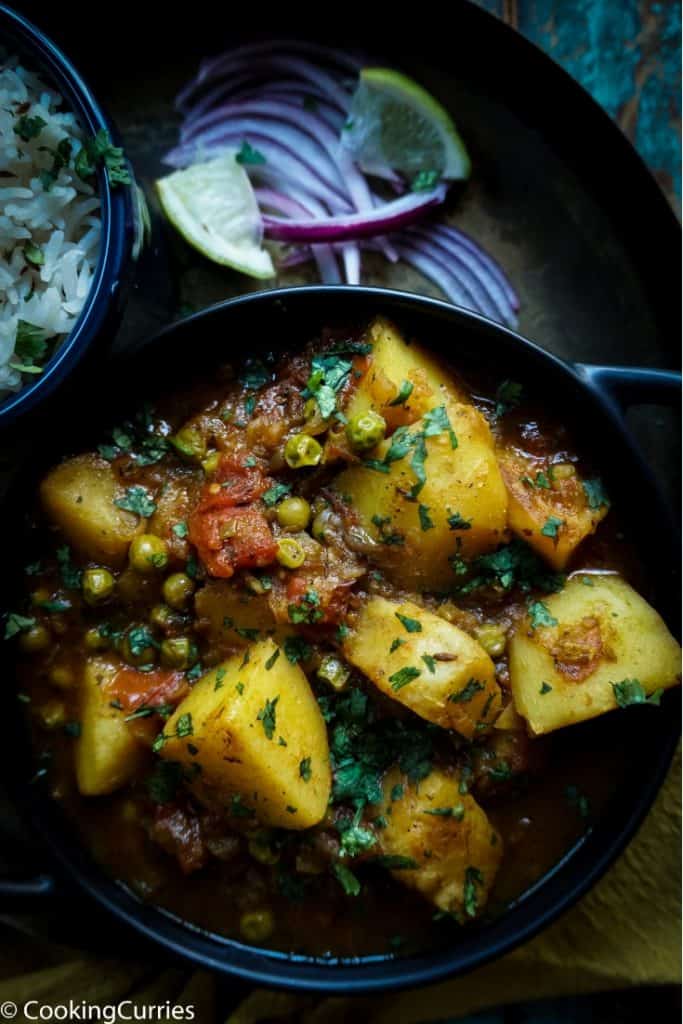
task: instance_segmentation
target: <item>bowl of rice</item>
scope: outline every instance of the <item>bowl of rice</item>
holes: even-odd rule
[[[41,405],[61,387],[93,345],[111,336],[119,320],[127,282],[140,246],[140,202],[132,173],[118,142],[115,128],[69,59],[38,29],[20,15],[0,3],[0,426]]]

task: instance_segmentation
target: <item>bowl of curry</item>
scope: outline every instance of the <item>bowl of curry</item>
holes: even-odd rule
[[[68,416],[35,485],[4,625],[22,717],[23,802],[54,852],[103,903],[154,938],[215,968],[270,983],[333,989],[393,987],[468,969],[528,936],[578,895],[613,858],[651,801],[676,739],[665,692],[680,681],[680,649],[664,620],[673,587],[659,577],[659,597],[643,562],[637,505],[659,501],[621,423],[584,371],[566,365],[495,324],[437,302],[378,290],[318,288],[236,299],[176,325],[112,372],[111,401],[83,442],[82,419]],[[140,385],[121,408],[117,383],[130,378],[132,364]],[[636,741],[651,770],[636,775],[628,748]],[[625,472],[643,482],[640,496],[624,502]]]

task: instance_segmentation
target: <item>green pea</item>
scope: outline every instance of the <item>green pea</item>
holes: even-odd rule
[[[183,427],[174,435],[170,438],[170,442],[181,455],[194,461],[200,461],[206,456],[206,441],[202,433],[196,424],[190,424]]]
[[[152,573],[165,568],[168,563],[168,553],[167,546],[164,540],[152,534],[140,534],[133,539],[129,548],[129,562],[132,568],[138,572],[144,574]]]
[[[82,589],[83,597],[87,604],[92,605],[96,605],[104,602],[112,595],[115,585],[115,581],[113,575],[107,570],[103,568],[90,568],[83,571],[82,582]]]
[[[178,610],[182,609],[188,602],[194,591],[195,585],[191,578],[185,573],[175,573],[166,578],[162,587],[162,592],[165,602],[171,607]]]
[[[161,661],[164,667],[171,668],[184,669],[189,667],[193,659],[193,646],[190,640],[186,637],[174,637],[163,640],[160,647]]]
[[[306,529],[310,519],[311,513],[311,508],[308,502],[304,498],[298,497],[285,498],[277,507],[276,512],[277,519],[280,525],[285,529],[300,531]]]
[[[47,627],[40,623],[37,623],[22,632],[19,638],[19,645],[22,651],[26,653],[38,653],[43,651],[49,647],[51,640],[51,635]]]
[[[322,458],[322,447],[314,438],[307,434],[302,433],[290,437],[285,444],[284,457],[287,464],[292,468],[298,468],[318,465]]]
[[[277,542],[277,550],[276,557],[278,562],[284,567],[290,569],[295,569],[300,567],[304,563],[306,555],[305,550],[301,543],[291,537],[280,537]]]
[[[246,912],[241,916],[240,923],[240,931],[243,937],[250,943],[259,943],[264,941],[269,938],[274,929],[274,918],[272,912],[266,908]]]
[[[346,433],[350,446],[357,451],[366,451],[374,447],[384,438],[386,431],[386,422],[382,416],[373,410],[367,410],[366,412],[355,415],[349,421],[346,427]]]
[[[166,604],[157,604],[151,610],[149,617],[150,623],[160,629],[166,629],[179,619]]]

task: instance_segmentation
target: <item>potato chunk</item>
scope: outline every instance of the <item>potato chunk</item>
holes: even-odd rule
[[[356,626],[344,641],[343,650],[346,659],[364,673],[383,693],[408,707],[421,717],[444,728],[453,729],[470,738],[492,724],[502,706],[500,690],[496,681],[493,662],[476,640],[453,624],[411,602],[396,603],[375,596],[361,609]]]
[[[397,583],[413,589],[439,590],[450,585],[455,578],[450,559],[455,555],[471,558],[495,548],[504,540],[507,520],[507,493],[496,461],[490,430],[484,418],[472,405],[458,404],[444,405],[457,448],[448,429],[426,437],[424,465],[426,481],[413,501],[410,493],[418,481],[413,466],[414,452],[412,448],[404,457],[385,463],[387,453],[397,449],[396,435],[378,446],[372,453],[373,461],[386,464],[388,471],[382,472],[365,464],[350,466],[335,479],[334,486],[349,504],[350,515],[355,515],[361,528],[376,544],[370,556]],[[434,428],[423,418],[408,429],[405,436],[407,441]]]
[[[141,521],[136,515],[121,509],[114,504],[115,499],[123,496],[125,490],[118,484],[110,463],[97,456],[85,454],[69,459],[51,470],[42,482],[40,490],[42,502],[48,517],[63,533],[67,541],[78,551],[87,558],[113,566],[120,566],[125,560],[130,542],[141,528]]]
[[[80,687],[80,734],[75,744],[75,770],[78,789],[85,797],[109,794],[122,786],[133,777],[140,767],[145,755],[145,751],[124,720],[125,713],[111,706],[111,696],[107,691],[106,685],[116,673],[118,666],[103,658],[91,658],[86,663]]]
[[[543,604],[555,624],[533,628],[529,617],[525,618],[512,638],[509,647],[511,684],[516,709],[526,720],[532,734],[538,735],[597,716],[618,706],[612,684],[636,678],[648,695],[657,689],[671,687],[680,680],[680,648],[660,616],[633,588],[617,575],[587,575],[579,573],[569,580],[562,591],[544,600]]]
[[[261,640],[202,676],[165,725],[160,755],[183,764],[193,792],[207,807],[239,817],[255,816],[261,824],[292,829],[305,829],[321,821],[326,811],[332,783],[326,729],[318,705],[302,670],[288,661],[283,651],[270,639]]]
[[[456,914],[464,920],[478,916],[485,905],[503,855],[503,844],[499,835],[475,800],[469,794],[460,794],[458,777],[436,769],[417,786],[411,785],[397,770],[389,773],[384,781],[385,802],[380,812],[387,824],[378,834],[383,856],[403,859],[404,866],[391,871],[396,879],[421,893],[439,909]]]
[[[372,346],[372,351],[365,360],[358,361],[362,373],[345,409],[348,418],[366,412],[369,408],[379,412],[392,427],[413,422],[449,397],[454,398],[457,392],[454,379],[435,358],[417,344],[406,342],[396,327],[383,317],[377,317],[367,330],[366,339]],[[411,392],[405,401],[395,405],[390,404],[398,397],[404,381],[413,386]]]
[[[275,631],[276,622],[269,605],[267,595],[251,593],[235,581],[213,580],[203,586],[195,595],[195,608],[201,630],[205,635],[213,651],[228,652],[238,647],[246,647],[255,640]]]
[[[585,538],[593,533],[608,511],[608,503],[598,504],[593,495],[593,508],[584,487],[584,483],[570,464],[564,464],[554,469],[546,463],[529,459],[510,449],[499,453],[499,465],[509,495],[508,522],[510,529],[533,548],[557,570],[562,570],[567,564],[577,547]]]

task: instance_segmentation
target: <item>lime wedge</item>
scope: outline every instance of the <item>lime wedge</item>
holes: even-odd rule
[[[256,199],[249,179],[242,165],[235,160],[236,151],[203,163],[198,163],[160,179],[155,184],[164,214],[187,242],[211,260],[253,277],[262,279],[276,276],[270,255],[262,246],[262,222]]]
[[[352,154],[363,171],[389,178],[392,172],[398,172],[417,190],[431,188],[441,179],[464,179],[470,175],[470,160],[464,144],[449,114],[441,104],[419,84],[404,74],[388,68],[366,68],[361,71],[358,86],[352,98],[346,125],[342,133],[343,144]]]

